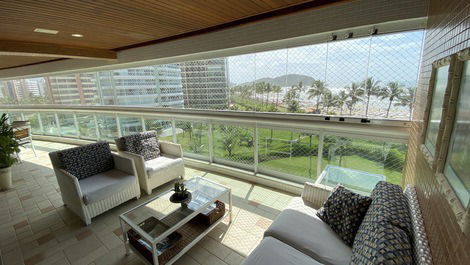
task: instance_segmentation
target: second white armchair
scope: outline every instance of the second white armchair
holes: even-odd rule
[[[153,189],[177,178],[184,178],[185,173],[183,157],[183,153],[181,145],[169,142],[162,141],[158,141],[155,132],[145,132],[126,136],[115,139],[119,154],[126,157],[133,159],[137,172],[141,189],[150,195]]]

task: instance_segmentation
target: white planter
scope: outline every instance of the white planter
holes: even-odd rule
[[[11,188],[12,186],[12,182],[11,167],[6,167],[8,168],[0,168],[0,190],[7,190]]]

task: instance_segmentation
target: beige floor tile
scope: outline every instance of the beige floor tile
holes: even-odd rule
[[[0,249],[5,265],[26,263],[30,265],[56,264],[73,265],[77,264],[92,265],[121,265],[138,265],[142,264],[134,254],[124,255],[124,248],[118,215],[124,211],[140,204],[158,194],[172,188],[172,183],[158,187],[149,197],[144,193],[139,201],[132,200],[93,219],[92,224],[86,228],[80,219],[63,204],[57,182],[47,152],[70,147],[70,145],[35,141],[37,148],[37,157],[28,149],[22,151],[22,158],[24,162],[13,167],[14,189],[0,193]],[[265,230],[276,216],[287,204],[292,197],[291,195],[232,178],[204,172],[196,169],[186,168],[186,180],[199,175],[231,187],[234,200],[233,223],[229,224],[228,217],[206,237],[178,260],[176,265],[237,265],[242,263],[244,259],[260,241]]]

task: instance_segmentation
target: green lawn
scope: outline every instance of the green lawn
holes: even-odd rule
[[[312,177],[309,176],[309,157],[300,157],[284,158],[261,162],[260,166],[271,170],[275,170],[286,173],[297,175],[315,180],[316,179],[317,161],[317,157],[312,155],[311,162],[311,167]],[[384,168],[382,164],[354,155],[352,156],[347,156],[343,157],[341,165],[342,167],[354,169],[376,174],[380,174],[386,176],[388,182],[400,185],[402,176],[401,172]],[[340,166],[337,161],[332,161],[328,162],[324,157],[322,165],[322,170],[328,164]]]
[[[317,156],[315,147],[318,145],[318,136],[283,130],[275,130],[259,128],[259,151],[260,167],[272,170],[313,179],[317,177]],[[246,127],[239,128],[242,139],[233,146],[231,157],[224,147],[223,140],[227,136],[222,133],[219,125],[214,125],[214,157],[251,165],[254,163],[254,147],[250,140],[253,141],[254,128]],[[332,161],[327,161],[327,157],[323,158],[322,169],[328,164],[364,171],[371,173],[383,175],[387,177],[387,181],[397,184],[401,184],[402,173],[400,169],[395,170],[384,168],[384,162],[376,162],[363,156],[365,154],[356,154],[343,156],[341,165],[339,165],[339,155],[333,152]],[[200,141],[188,131],[178,134],[176,138],[186,152],[195,153],[206,156],[209,154],[208,150],[209,144],[207,132],[208,128],[202,127]],[[367,140],[351,138],[350,144],[364,146],[374,148],[382,147],[383,143]],[[200,147],[198,152],[194,152],[195,141],[197,142],[196,146]],[[294,140],[292,147],[289,141]],[[292,158],[289,158],[292,149]]]

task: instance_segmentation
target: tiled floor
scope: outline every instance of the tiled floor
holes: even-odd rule
[[[118,264],[142,264],[134,255],[125,256],[118,215],[127,209],[143,202],[150,197],[143,195],[139,201],[132,200],[104,214],[93,219],[92,224],[87,227],[63,205],[55,176],[51,168],[48,152],[69,147],[64,144],[35,141],[37,156],[36,158],[30,149],[22,151],[23,164],[14,165],[13,172],[14,188],[8,191],[0,192],[0,253],[5,265],[18,264],[32,265],[39,264],[91,264],[95,265]],[[262,234],[276,216],[287,204],[292,196],[284,193],[235,179],[186,168],[187,178],[202,176],[232,187],[234,203],[234,222],[229,226],[225,220],[179,260],[176,264],[197,265],[240,264],[262,238]],[[170,184],[155,190],[151,196],[171,188]]]

